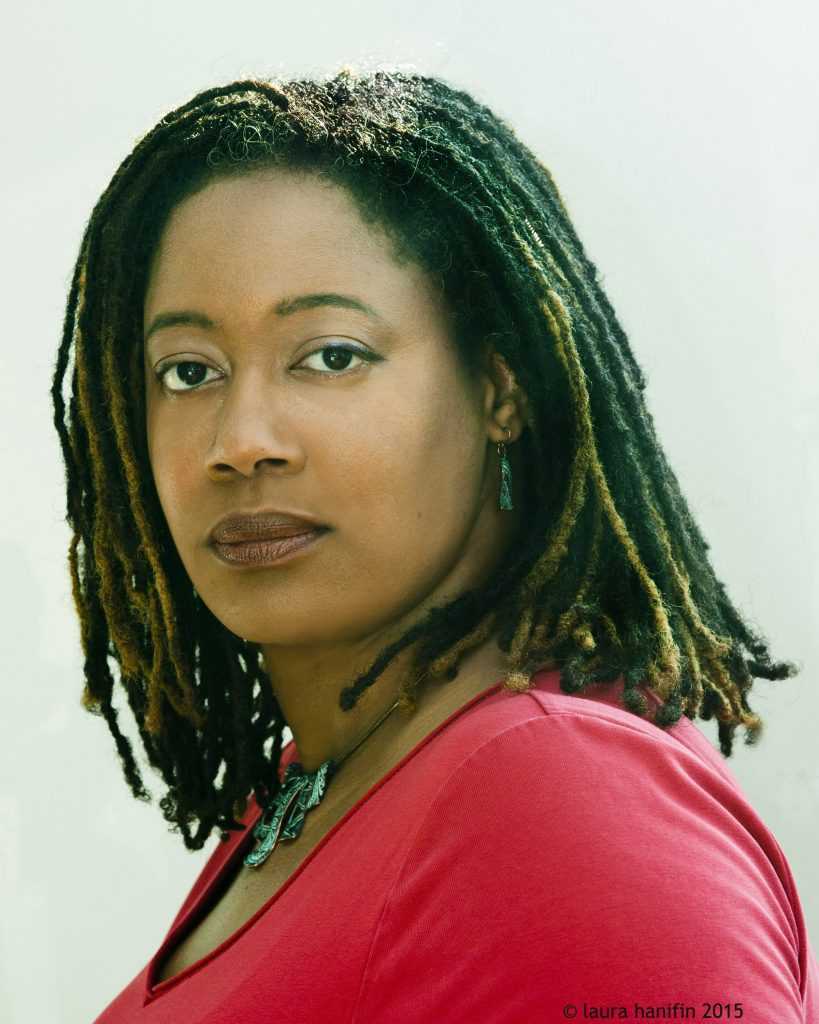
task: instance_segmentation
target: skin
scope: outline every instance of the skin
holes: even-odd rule
[[[157,492],[181,560],[204,603],[231,632],[261,645],[270,681],[307,771],[347,753],[393,703],[409,668],[411,651],[405,649],[348,713],[338,707],[339,692],[388,643],[435,606],[481,583],[505,555],[520,527],[520,498],[513,489],[515,511],[500,511],[498,441],[504,440],[519,485],[516,442],[526,421],[526,398],[501,358],[484,344],[482,373],[469,381],[453,347],[449,312],[427,274],[413,263],[397,264],[387,235],[363,221],[347,192],[317,175],[276,169],[212,183],[175,207],[153,257],[144,303],[145,334],[159,313],[190,310],[209,317],[214,326],[179,324],[153,331],[144,344],[148,448]],[[464,659],[457,680],[422,688],[414,715],[397,708],[339,769],[351,782],[371,777],[468,699],[502,679],[505,657],[492,639]],[[299,557],[282,565],[238,569],[221,561],[207,542],[215,521],[231,511],[263,508],[310,514],[333,529]],[[355,296],[381,314],[378,322],[355,310],[326,306],[279,315],[272,308],[283,298],[329,292]],[[373,362],[323,349],[327,344],[356,346],[379,357]],[[161,383],[156,372],[171,359],[205,366],[170,369]]]

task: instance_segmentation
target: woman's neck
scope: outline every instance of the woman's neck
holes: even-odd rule
[[[272,686],[292,733],[301,765],[307,771],[313,771],[330,758],[338,762],[344,759],[335,788],[340,788],[341,777],[351,779],[376,772],[376,780],[391,766],[398,751],[406,753],[438,725],[473,697],[504,677],[507,657],[492,639],[463,657],[457,679],[445,681],[434,680],[420,684],[416,712],[407,712],[398,706],[365,738],[361,739],[395,703],[412,662],[411,651],[402,651],[372,687],[362,692],[355,707],[347,713],[339,708],[339,691],[346,681],[313,686],[308,694]]]

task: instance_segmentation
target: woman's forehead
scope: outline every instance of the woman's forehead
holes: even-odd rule
[[[215,181],[183,201],[172,212],[153,258],[143,305],[147,329],[157,316],[183,309],[220,306],[275,310],[279,315],[323,303],[305,296],[346,296],[348,310],[358,306],[359,313],[386,327],[411,310],[416,315],[419,304],[440,316],[445,312],[438,290],[420,265],[407,261],[399,264],[393,257],[390,239],[378,226],[363,221],[351,196],[342,188],[316,177],[283,173],[278,170]],[[342,305],[332,299],[324,299],[323,306]]]
[[[275,169],[266,171],[256,171],[214,180],[179,202],[170,213],[158,249],[190,247],[218,241],[220,245],[242,247],[252,244],[269,249],[287,244],[321,246],[322,242],[344,235],[346,253],[382,249],[388,242],[376,225],[364,223],[350,192],[322,177]]]

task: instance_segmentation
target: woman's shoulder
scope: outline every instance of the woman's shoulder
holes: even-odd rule
[[[816,986],[816,966],[810,955],[801,908],[784,855],[737,785],[712,762],[707,738],[688,720],[665,730],[619,706],[616,685],[582,698],[559,691],[559,673],[539,673],[534,689],[519,695],[500,690],[454,721],[445,741],[458,754],[423,814],[380,923],[361,1009],[386,1011],[365,1019],[400,1019],[403,971],[415,976],[411,1000],[430,998],[423,1008],[430,1019],[480,1019],[487,1006],[513,1002],[492,1020],[559,1019],[566,1004],[623,1005],[688,1001],[704,1014],[703,1002],[744,1001],[747,1018],[801,1023],[808,984]],[[465,968],[446,992],[437,984],[439,967],[461,945],[482,968],[471,973]],[[457,1012],[450,1001],[458,989]]]
[[[507,764],[510,757],[525,762],[532,757],[546,770],[562,771],[577,757],[589,768],[594,760],[603,763],[616,760],[620,776],[629,772],[629,763],[639,772],[671,762],[686,766],[737,791],[740,785],[718,750],[694,722],[684,716],[668,728],[661,728],[652,720],[661,701],[649,688],[641,687],[649,708],[646,718],[637,715],[622,705],[623,679],[590,687],[583,695],[565,693],[560,686],[560,669],[548,669],[534,673],[531,688],[520,694],[498,687],[486,698],[473,703],[447,731],[447,741],[458,749],[462,760],[480,761],[502,756]],[[533,746],[523,740],[528,734],[534,741]]]
[[[665,857],[667,865],[677,863],[683,851],[714,875],[721,871],[737,880],[743,873],[735,864],[740,857],[755,866],[757,879],[775,895],[786,917],[796,897],[791,872],[776,838],[754,808],[723,756],[694,722],[684,716],[667,729],[626,709],[622,703],[623,680],[598,686],[582,696],[561,691],[559,669],[536,673],[533,688],[521,694],[500,690],[455,724],[450,741],[456,748],[427,817],[462,816],[478,812],[485,821],[506,816],[527,822],[516,838],[530,853],[546,843],[548,855],[559,856],[571,833],[590,848],[601,833],[608,837],[602,859],[622,849],[627,863],[635,847],[650,841],[656,858]],[[643,691],[654,710],[660,706],[660,700],[644,687]],[[555,821],[561,823],[561,833],[554,835]]]

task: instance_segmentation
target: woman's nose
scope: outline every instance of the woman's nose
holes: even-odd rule
[[[304,459],[300,448],[269,388],[259,382],[245,381],[240,386],[235,379],[229,387],[218,414],[214,438],[207,456],[207,473],[213,480],[220,480],[237,473],[247,477],[263,469],[293,472],[298,470]]]

